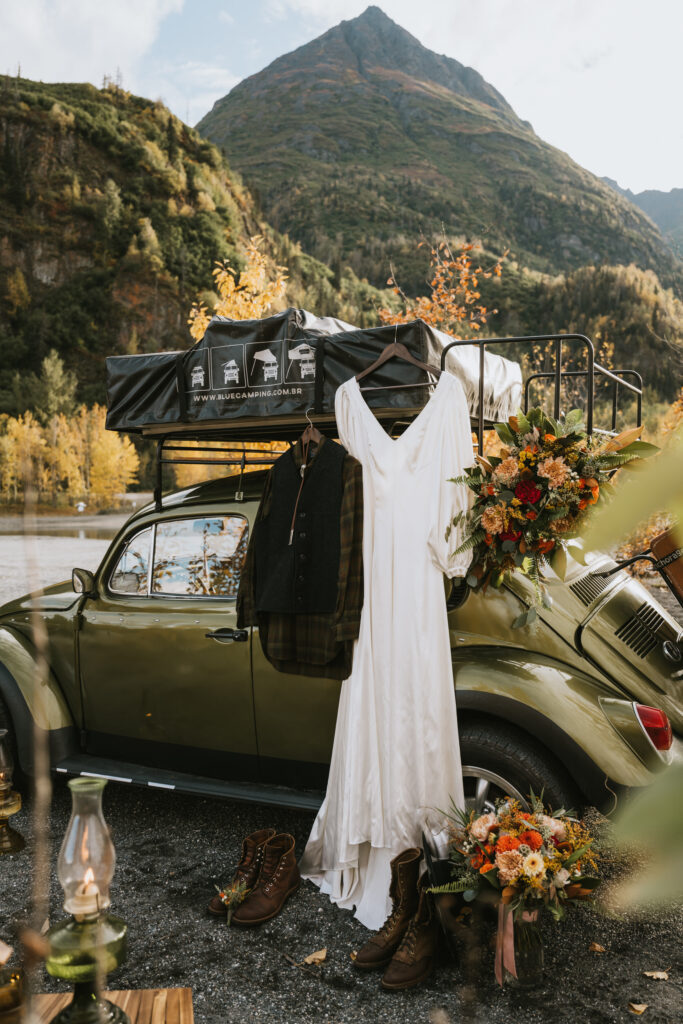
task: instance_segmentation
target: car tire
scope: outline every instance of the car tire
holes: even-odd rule
[[[526,801],[531,791],[542,798],[545,806],[555,810],[562,808],[581,811],[581,799],[578,789],[562,766],[536,741],[522,731],[494,719],[466,719],[460,730],[460,745],[467,804],[482,813],[493,808],[497,797],[512,796]]]

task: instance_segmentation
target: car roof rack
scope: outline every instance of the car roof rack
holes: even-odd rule
[[[608,369],[595,361],[595,347],[587,336],[579,334],[546,334],[497,338],[457,339],[442,347],[440,369],[446,370],[446,357],[451,348],[468,345],[478,347],[479,369],[477,414],[471,418],[479,452],[483,451],[484,431],[495,425],[485,417],[485,355],[488,346],[531,346],[541,344],[551,346],[545,357],[554,362],[552,368],[530,374],[524,383],[524,412],[530,407],[530,390],[535,381],[553,382],[553,417],[560,420],[562,409],[562,388],[565,380],[585,378],[586,384],[586,433],[616,434],[619,398],[626,392],[635,396],[637,427],[642,425],[643,377],[633,369]],[[192,425],[187,423],[169,424],[144,430],[142,435],[157,441],[154,499],[156,508],[161,509],[163,465],[182,464],[240,466],[235,500],[243,500],[243,476],[247,466],[269,467],[288,449],[268,451],[246,450],[246,443],[272,440],[293,442],[302,432],[306,422],[296,419],[263,417],[259,419]],[[611,429],[603,430],[594,426],[595,390],[599,381],[611,388]],[[378,417],[392,434],[402,432],[410,422],[405,410],[395,409]],[[566,346],[584,349],[587,368],[579,370],[563,368]],[[333,413],[316,414],[316,426],[337,432]],[[228,444],[226,448],[209,447],[209,443],[222,442]],[[234,447],[239,432],[243,435],[242,447]]]

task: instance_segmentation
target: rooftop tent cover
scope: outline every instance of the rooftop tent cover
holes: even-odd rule
[[[325,417],[334,417],[334,395],[339,385],[374,361],[384,347],[395,339],[403,343],[419,360],[439,366],[442,348],[454,339],[418,320],[403,325],[360,329],[334,318],[318,317],[305,310],[292,308],[264,319],[240,321],[214,316],[201,340],[187,351],[110,357],[106,360],[108,396],[107,428],[117,431],[155,433],[195,432],[220,426],[245,440],[275,426],[298,425],[313,406]],[[382,366],[364,385],[369,406],[380,416],[409,416],[422,408],[430,392],[424,385],[424,372],[400,360],[392,360]],[[515,411],[521,400],[521,370],[515,362],[486,352],[484,410],[486,419],[503,419]],[[460,346],[448,352],[446,368],[462,381],[473,415],[478,409],[479,354],[475,346]]]

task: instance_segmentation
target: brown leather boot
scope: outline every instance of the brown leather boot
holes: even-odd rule
[[[402,942],[392,958],[381,982],[383,988],[389,990],[399,990],[415,986],[431,975],[435,965],[439,928],[432,897],[427,890],[429,883],[424,875],[418,884],[419,896],[417,911],[409,923]]]
[[[267,828],[252,833],[243,840],[241,858],[232,879],[232,885],[244,885],[246,889],[252,889],[259,875],[263,854],[263,848],[266,842],[276,834],[275,829]],[[212,915],[225,917],[227,913],[227,907],[217,894],[209,902],[207,909]]]
[[[268,840],[263,847],[263,857],[260,874],[252,890],[244,902],[237,907],[232,918],[234,924],[248,926],[257,925],[269,920],[278,914],[287,898],[299,887],[301,880],[294,849],[295,843],[293,836],[289,834],[278,834]]]
[[[370,938],[357,954],[353,962],[355,967],[366,970],[383,967],[388,963],[400,944],[410,920],[414,916],[418,903],[417,883],[422,852],[419,848],[408,848],[395,857],[391,862],[391,873],[390,896],[392,900],[392,912],[380,930]]]

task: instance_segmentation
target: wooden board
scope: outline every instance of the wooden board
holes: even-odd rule
[[[172,988],[172,989],[109,991],[104,993],[105,997],[123,1009],[129,1017],[132,1024],[194,1024],[192,1001],[192,990],[188,988]],[[38,1021],[42,1024],[47,1024],[58,1013],[68,1005],[72,997],[71,992],[61,994],[44,994],[35,996],[33,1002]]]

